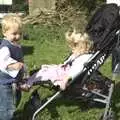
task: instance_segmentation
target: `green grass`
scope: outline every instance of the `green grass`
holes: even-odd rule
[[[29,40],[23,40],[21,41],[23,46],[24,46],[25,62],[26,63],[28,67],[28,71],[39,68],[41,64],[57,64],[63,62],[69,52],[69,50],[67,46],[65,41],[64,34],[68,27],[64,26],[43,26],[41,25],[32,27],[34,26],[28,25],[30,26],[26,26],[25,31],[25,32],[29,34]],[[91,108],[87,106],[84,102],[80,101],[71,100],[62,98],[58,98],[60,99],[55,100],[47,106],[44,110],[40,112],[38,116],[37,115],[38,120],[96,120],[100,117],[100,113],[102,113],[104,109],[102,108]],[[19,116],[18,120],[29,120],[26,116],[31,114],[27,111],[26,113],[25,105],[29,100],[32,92],[35,89],[40,86],[36,86],[32,88],[30,92],[26,93],[25,92],[23,93],[21,102],[17,109],[17,112],[20,113],[20,116],[24,115],[24,118],[20,117]],[[115,111],[118,118],[119,120],[120,118],[120,109],[119,111],[120,103],[119,83],[119,81],[116,82],[116,87],[113,95],[113,99],[114,105],[113,107]],[[101,68],[101,71],[110,78],[112,77],[111,72],[111,58],[109,58]],[[42,87],[40,87],[39,91],[40,97],[44,98],[54,93],[54,90]]]
[[[64,34],[65,28],[60,27],[44,26],[37,26],[35,27],[29,28],[27,32],[29,33],[30,40],[22,41],[23,45],[29,47],[29,46],[33,47],[33,53],[26,55],[25,56],[25,61],[28,65],[29,69],[33,68],[40,67],[40,65],[44,63],[45,64],[58,63],[63,62],[64,59],[66,55],[67,56],[68,51],[65,41]]]

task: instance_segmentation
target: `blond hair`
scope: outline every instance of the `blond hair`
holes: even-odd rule
[[[76,33],[76,30],[75,30],[71,33],[72,32],[67,32],[65,35],[67,41],[70,48],[75,50],[80,54],[88,53],[92,50],[93,44],[93,43],[89,38],[88,34],[86,33],[81,34],[83,33]]]
[[[21,30],[22,28],[22,21],[20,17],[16,14],[7,14],[9,15],[5,15],[2,20],[1,22],[2,30],[3,34],[4,33],[10,29],[11,28],[18,28],[18,30]]]

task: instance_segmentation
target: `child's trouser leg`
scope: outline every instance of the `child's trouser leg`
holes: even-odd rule
[[[13,101],[16,107],[17,107],[20,102],[21,98],[21,91],[22,90],[18,89],[18,87],[17,83],[12,83],[12,89],[13,97]]]
[[[13,118],[13,114],[15,110],[15,106],[13,100],[12,88],[11,85],[0,85],[0,120],[11,120]]]

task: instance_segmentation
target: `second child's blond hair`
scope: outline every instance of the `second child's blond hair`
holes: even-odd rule
[[[68,32],[65,34],[66,38],[67,41],[69,46],[71,49],[75,49],[79,54],[83,54],[88,53],[92,50],[93,46],[93,42],[89,39],[89,37],[87,33],[82,33],[84,34],[80,33],[76,33],[75,29],[72,33]]]
[[[22,21],[20,17],[16,14],[9,14],[5,16],[4,16],[1,22],[2,30],[3,34],[4,33],[9,30],[9,29],[13,27],[13,29],[17,27],[20,31],[22,28]]]

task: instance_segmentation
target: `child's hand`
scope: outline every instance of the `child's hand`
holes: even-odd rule
[[[31,86],[25,83],[26,84],[22,84],[19,86],[22,91],[28,92],[30,90]]]
[[[14,63],[7,66],[8,69],[13,69],[18,70],[23,69],[21,68],[25,65],[21,62],[16,62],[18,63]]]
[[[13,64],[13,68],[16,70],[18,70],[23,69],[21,68],[25,65],[24,64],[20,62],[16,62],[18,63]]]

